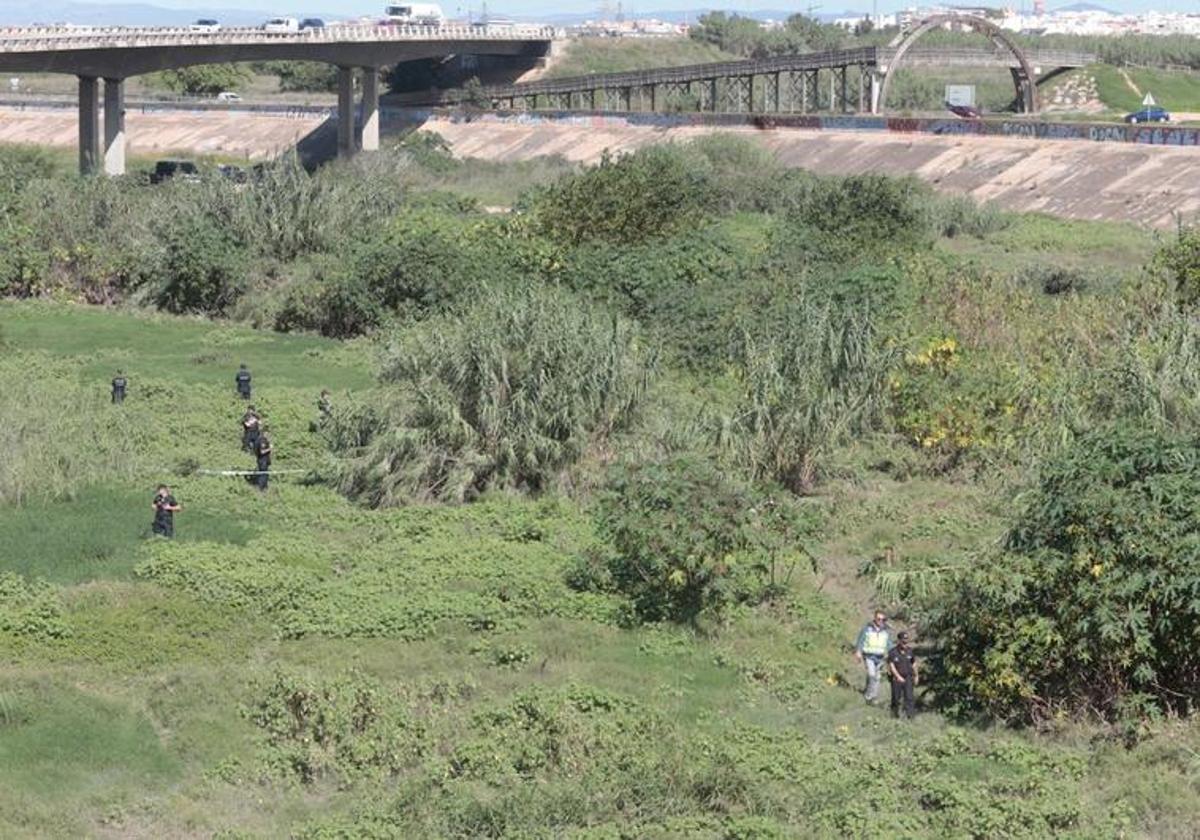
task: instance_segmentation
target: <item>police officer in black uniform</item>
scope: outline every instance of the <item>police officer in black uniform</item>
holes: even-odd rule
[[[238,393],[242,398],[247,400],[251,398],[251,374],[245,363],[241,363],[235,376],[235,380]]]
[[[241,422],[243,430],[242,445],[244,452],[255,452],[261,431],[261,417],[252,404],[244,414]]]
[[[127,380],[124,375],[122,370],[117,369],[115,376],[112,381],[112,404],[119,404],[123,403],[127,385]]]
[[[265,492],[268,487],[269,473],[272,457],[272,446],[264,428],[257,438],[254,450],[256,457],[256,467],[255,484],[259,490]]]
[[[173,514],[182,509],[166,485],[159,485],[152,503],[152,507],[155,513],[151,531],[156,535],[172,539],[174,535],[173,522]]]

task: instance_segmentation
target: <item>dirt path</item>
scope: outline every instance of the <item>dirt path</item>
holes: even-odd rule
[[[1144,96],[1142,92],[1124,69],[1120,69],[1119,72],[1125,83],[1137,96],[1141,97]]]

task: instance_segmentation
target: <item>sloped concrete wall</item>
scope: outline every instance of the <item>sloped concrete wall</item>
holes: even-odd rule
[[[533,115],[501,119],[489,115],[470,121],[426,113],[413,125],[442,135],[457,155],[503,161],[527,159],[541,155],[560,155],[572,161],[594,162],[606,151],[628,151],[651,143],[678,142],[719,131],[746,137],[772,151],[785,164],[827,174],[877,173],[917,175],[940,190],[995,201],[1011,210],[1044,212],[1073,218],[1123,220],[1159,227],[1175,225],[1176,213],[1193,220],[1200,212],[1200,147],[968,134],[957,135],[879,131],[808,130],[801,128],[657,124],[644,121],[581,117],[554,120]]]

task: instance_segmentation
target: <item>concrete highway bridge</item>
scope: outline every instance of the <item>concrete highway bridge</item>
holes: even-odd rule
[[[381,67],[399,62],[461,54],[512,56],[546,55],[556,32],[552,28],[525,26],[463,26],[348,26],[306,30],[298,33],[270,33],[257,29],[223,29],[209,34],[180,29],[116,27],[64,27],[0,28],[0,74],[40,72],[72,74],[79,78],[79,159],[81,172],[125,173],[125,79],[146,73],[201,64],[272,60],[298,60],[324,62],[338,67],[338,146],[340,155],[379,148],[378,72]],[[354,78],[361,72],[361,128],[356,137]]]

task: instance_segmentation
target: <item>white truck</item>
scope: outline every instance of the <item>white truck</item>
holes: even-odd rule
[[[440,6],[435,4],[419,3],[386,6],[383,21],[385,25],[442,26],[445,21],[445,17]]]

